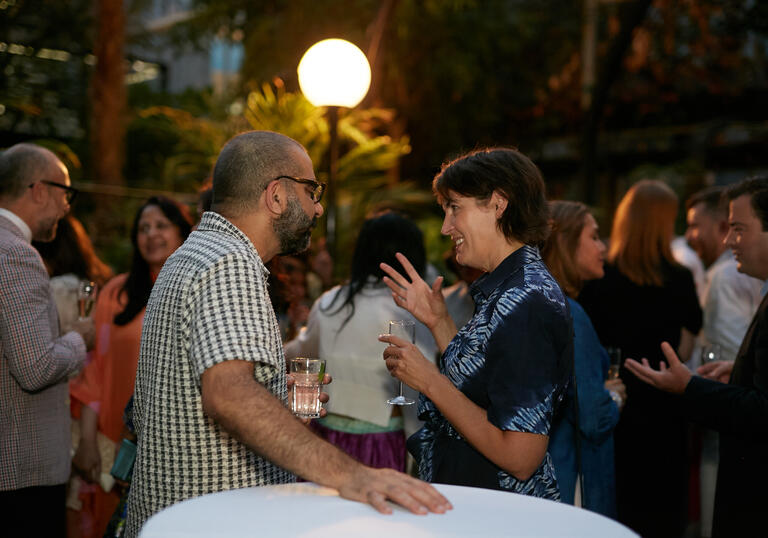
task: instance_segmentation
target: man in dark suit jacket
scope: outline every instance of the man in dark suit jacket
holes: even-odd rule
[[[662,390],[682,395],[683,410],[691,420],[720,432],[720,459],[717,482],[712,537],[768,536],[768,294],[760,304],[733,363],[709,364],[698,369],[702,377],[694,377],[681,363],[668,343],[662,343],[662,349],[669,363],[669,368],[662,364],[658,371],[651,368],[644,358],[641,363],[631,359],[626,360],[626,367],[642,380]],[[728,189],[730,230],[725,242],[733,250],[739,271],[765,281],[768,277],[768,178],[755,178],[740,183]],[[729,373],[728,384],[719,382]],[[657,477],[662,488],[663,477]]]

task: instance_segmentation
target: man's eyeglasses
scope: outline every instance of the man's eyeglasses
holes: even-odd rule
[[[59,183],[47,180],[41,180],[39,182],[47,185],[56,187],[62,189],[66,191],[65,195],[67,203],[71,205],[79,192],[76,188]],[[33,187],[34,183],[29,185],[29,188]]]
[[[290,176],[283,175],[275,178],[275,180],[284,179],[288,179],[298,183],[305,184],[311,186],[312,190],[311,197],[314,203],[319,203],[321,200],[326,189],[326,184],[317,181],[313,179],[298,178]]]

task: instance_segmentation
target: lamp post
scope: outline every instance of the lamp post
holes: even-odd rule
[[[339,107],[353,108],[363,100],[370,86],[371,74],[369,63],[363,52],[356,45],[341,39],[326,39],[314,44],[306,51],[298,65],[298,75],[300,87],[306,98],[316,107],[327,107],[330,139],[328,188],[326,210],[326,239],[329,253],[335,261],[336,249],[336,185],[339,147],[337,129]]]

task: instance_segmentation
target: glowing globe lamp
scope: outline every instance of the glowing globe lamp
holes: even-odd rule
[[[355,45],[345,40],[333,38],[320,41],[308,49],[303,56],[298,66],[298,76],[301,90],[307,99],[315,106],[340,106],[351,108],[360,103],[368,91],[371,80],[370,66],[364,53]]]

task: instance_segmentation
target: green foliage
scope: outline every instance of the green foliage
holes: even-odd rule
[[[228,130],[226,125],[205,118],[195,117],[189,112],[164,106],[155,106],[139,111],[128,125],[126,137],[127,145],[127,154],[131,156],[126,165],[126,179],[135,186],[141,186],[164,190],[186,192],[195,192],[200,185],[210,174],[219,151],[228,138]]]
[[[58,0],[5,0],[0,3],[0,108],[0,137],[7,146],[22,139],[37,138],[55,138],[67,140],[76,152],[83,153],[86,147],[87,81],[91,69],[86,60],[92,48],[94,19],[90,1],[84,0],[73,0],[65,2]]]
[[[296,140],[303,144],[316,166],[321,161],[327,151],[329,140],[328,124],[324,117],[323,109],[315,107],[299,93],[286,92],[282,84],[278,83],[275,90],[270,84],[263,84],[260,92],[254,91],[247,96],[244,116],[253,129],[268,130],[279,132]]]

